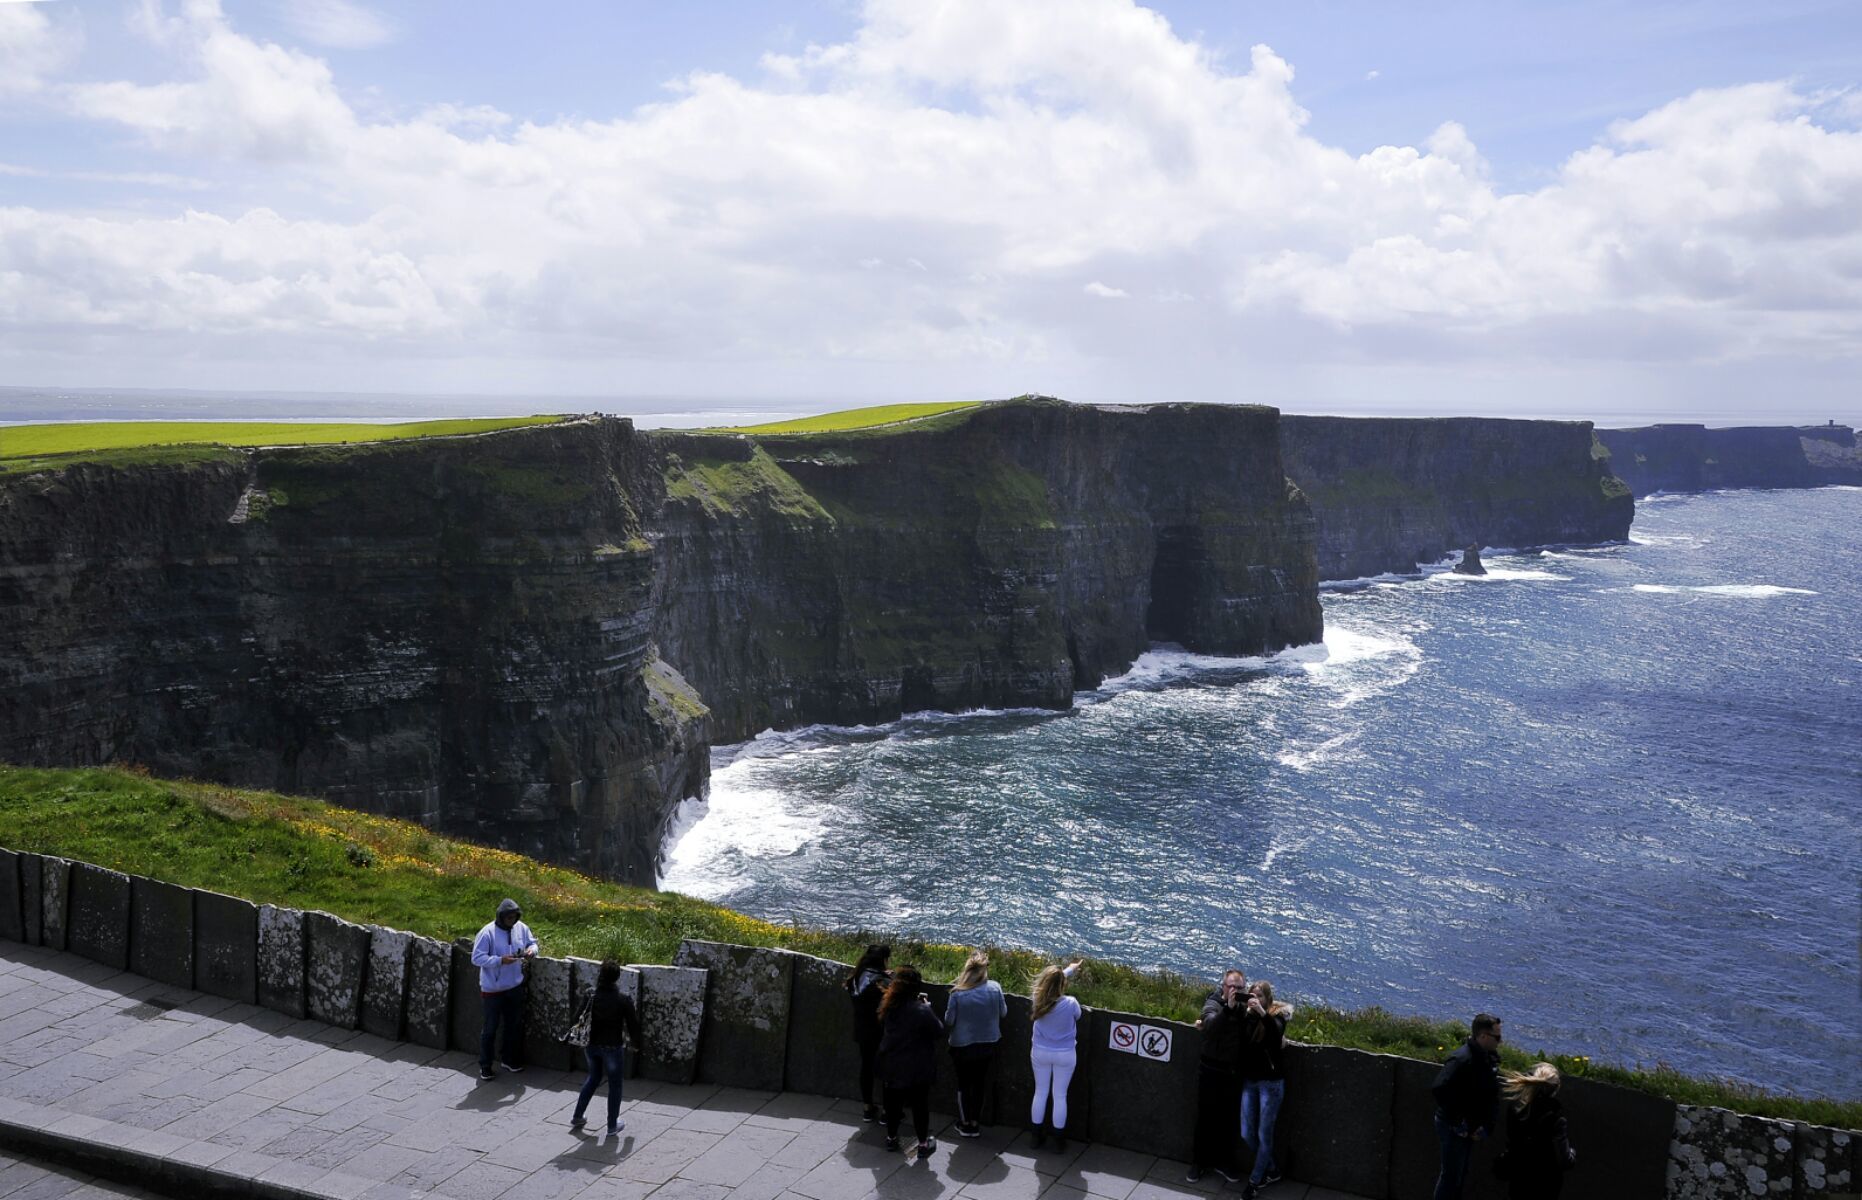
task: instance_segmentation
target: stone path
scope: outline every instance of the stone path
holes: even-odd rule
[[[879,1129],[860,1122],[858,1105],[823,1097],[627,1081],[623,1134],[612,1140],[568,1130],[580,1076],[535,1069],[482,1084],[471,1055],[416,1048],[170,987],[45,949],[0,941],[0,1147],[0,1200],[145,1195],[86,1175],[100,1173],[187,1198],[246,1192],[257,1178],[271,1197],[395,1200],[432,1196],[463,1200],[858,1200],[876,1196],[899,1200],[1213,1200],[1214,1186],[1183,1183],[1184,1163],[1074,1142],[1065,1154],[1033,1151],[1025,1134],[996,1128],[979,1139],[958,1139],[939,1116],[939,1149],[924,1163],[882,1149]],[[1356,1200],[1289,1181],[1267,1191],[1274,1200]],[[606,1113],[599,1095],[590,1109],[597,1130]],[[53,1156],[78,1168],[46,1166]]]

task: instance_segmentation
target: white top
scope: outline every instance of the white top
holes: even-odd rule
[[[1053,1009],[1033,1022],[1033,1048],[1059,1051],[1076,1049],[1077,1025],[1083,1011],[1078,1000],[1069,995],[1060,998]]]

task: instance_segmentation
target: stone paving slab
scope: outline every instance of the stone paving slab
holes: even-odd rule
[[[957,1137],[948,1117],[933,1114],[938,1150],[923,1163],[883,1148],[880,1128],[862,1121],[857,1103],[820,1096],[641,1080],[626,1081],[620,1135],[604,1138],[605,1093],[593,1098],[586,1132],[568,1128],[581,1075],[537,1067],[481,1083],[474,1055],[397,1042],[151,981],[49,948],[0,941],[0,1200],[140,1197],[151,1193],[99,1180],[103,1174],[186,1200],[258,1195],[267,1200],[1004,1200],[1210,1200],[1216,1188],[1183,1182],[1184,1164],[1074,1140],[1065,1153],[1034,1149],[1023,1131],[992,1127],[976,1140]],[[1272,1190],[1273,1200],[1356,1200],[1288,1182]]]

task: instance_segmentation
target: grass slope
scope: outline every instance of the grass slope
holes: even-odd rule
[[[262,902],[331,911],[353,921],[388,925],[446,939],[474,934],[506,894],[517,898],[548,953],[641,962],[669,962],[682,937],[784,947],[850,962],[868,940],[891,940],[895,962],[919,964],[932,979],[950,980],[968,949],[861,932],[836,932],[779,926],[687,897],[620,886],[509,853],[446,838],[415,825],[308,800],[187,781],[166,781],[119,769],[50,770],[0,766],[0,847],[57,855]],[[1848,1128],[1862,1127],[1862,1103],[1781,1097],[1734,1083],[1596,1065],[1581,1057],[1552,1056],[1564,1071],[1694,1102]],[[1466,1036],[1465,1025],[1394,1016],[1375,1009],[1349,1013],[1301,1005],[1288,1032],[1299,1040],[1439,1060]],[[1117,963],[1091,961],[1074,990],[1087,1005],[1183,1020],[1194,1019],[1209,984],[1166,973],[1145,973]],[[990,947],[993,975],[1012,990],[1023,990],[1046,959],[1029,951]],[[1521,1067],[1535,1057],[1509,1045],[1506,1060]]]
[[[349,443],[421,437],[469,434],[561,421],[561,416],[540,415],[521,417],[436,420],[390,424],[336,423],[160,421],[92,422],[0,426],[0,461],[183,445],[254,446]]]
[[[974,407],[987,402],[979,401],[896,404],[838,411],[807,418],[749,426],[735,427],[718,431],[762,435],[834,432],[865,429],[917,420]]]

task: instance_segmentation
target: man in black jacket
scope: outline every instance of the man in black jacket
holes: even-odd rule
[[[1192,1182],[1200,1180],[1205,1169],[1213,1169],[1231,1184],[1242,1178],[1237,1165],[1240,1104],[1240,1076],[1241,1042],[1247,1001],[1245,973],[1232,967],[1224,975],[1220,987],[1206,999],[1198,1025],[1202,1033],[1202,1051],[1199,1063],[1198,1115],[1193,1147],[1193,1161],[1187,1177]]]
[[[1441,1167],[1434,1194],[1436,1200],[1460,1200],[1474,1142],[1490,1136],[1499,1110],[1498,1049],[1503,1039],[1500,1019],[1484,1012],[1474,1017],[1470,1038],[1447,1058],[1432,1087],[1436,1108],[1434,1123],[1440,1145]]]

